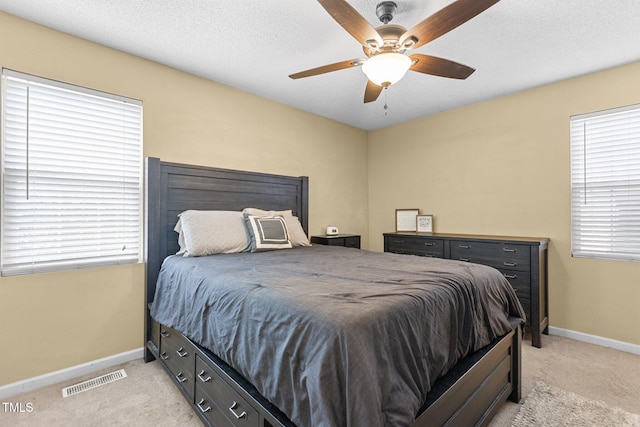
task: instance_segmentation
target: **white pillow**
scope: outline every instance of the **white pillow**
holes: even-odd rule
[[[289,235],[284,217],[280,215],[274,216],[259,216],[244,214],[247,229],[250,239],[250,251],[254,252],[277,249],[291,248],[292,245],[289,239]]]
[[[282,216],[284,217],[289,234],[289,238],[293,246],[311,246],[308,238],[298,218],[292,215],[292,210],[274,211],[270,211],[254,208],[245,208],[242,212],[250,215],[261,216]]]
[[[186,247],[183,230],[182,229],[181,220],[178,216],[178,220],[173,230],[179,234],[178,238],[179,250],[176,254],[184,254],[186,251]]]
[[[181,247],[181,251],[186,256],[200,256],[224,253],[233,253],[244,252],[249,249],[249,238],[245,227],[243,213],[235,211],[205,211],[189,210],[179,214],[179,220],[174,230],[180,233],[178,241]]]

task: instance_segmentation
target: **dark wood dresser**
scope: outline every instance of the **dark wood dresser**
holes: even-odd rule
[[[396,253],[459,260],[492,266],[500,271],[508,280],[514,289],[526,313],[527,319],[527,326],[530,332],[533,346],[541,348],[541,335],[548,332],[548,271],[547,262],[549,238],[494,236],[438,233],[394,232],[395,233],[384,233],[384,251]]]

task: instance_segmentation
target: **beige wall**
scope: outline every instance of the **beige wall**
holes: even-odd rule
[[[0,66],[144,100],[144,154],[172,161],[310,177],[310,233],[320,233],[327,224],[334,224],[346,231],[363,234],[363,246],[382,251],[382,233],[393,229],[395,208],[416,208],[435,215],[435,231],[501,234],[550,237],[550,303],[551,325],[640,345],[640,263],[586,260],[570,258],[569,115],[640,102],[637,86],[638,63],[474,105],[369,133],[45,28],[0,12]],[[141,347],[143,331],[143,265],[133,265],[71,272],[0,278],[0,385],[27,378]],[[260,157],[250,154],[269,143],[269,155]]]
[[[120,52],[48,29],[0,12],[0,66],[143,100],[144,109],[144,154],[171,161],[298,176],[308,174],[310,181],[310,232],[318,234],[329,224],[339,225],[341,229],[362,234],[366,246],[367,217],[367,132],[307,113]],[[141,347],[143,343],[143,264],[60,273],[0,278],[0,385],[6,384]],[[268,146],[267,155],[252,154]]]
[[[551,237],[549,257],[549,305],[550,325],[640,345],[640,263],[571,258],[570,251],[570,175],[569,119],[572,115],[632,104],[640,102],[639,84],[640,62],[629,65],[585,76],[446,112],[369,133],[369,239],[371,249],[382,250],[382,233],[394,230],[394,209],[399,208],[420,208],[422,212],[434,215],[435,231],[462,233]]]

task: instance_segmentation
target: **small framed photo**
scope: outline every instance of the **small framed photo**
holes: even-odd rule
[[[417,232],[422,232],[433,233],[433,215],[416,215],[416,226]]]
[[[411,231],[415,232],[417,225],[416,218],[419,214],[419,209],[396,209],[396,231]]]

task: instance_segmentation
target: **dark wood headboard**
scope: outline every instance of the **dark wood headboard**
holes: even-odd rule
[[[186,210],[230,210],[239,211],[247,207],[253,207],[268,210],[292,210],[294,215],[298,217],[304,230],[308,233],[308,177],[294,177],[216,168],[164,162],[157,158],[148,157],[146,163],[146,263],[145,344],[149,336],[148,304],[154,299],[156,282],[162,261],[169,255],[178,252],[177,235],[173,230],[178,218],[178,214]]]

